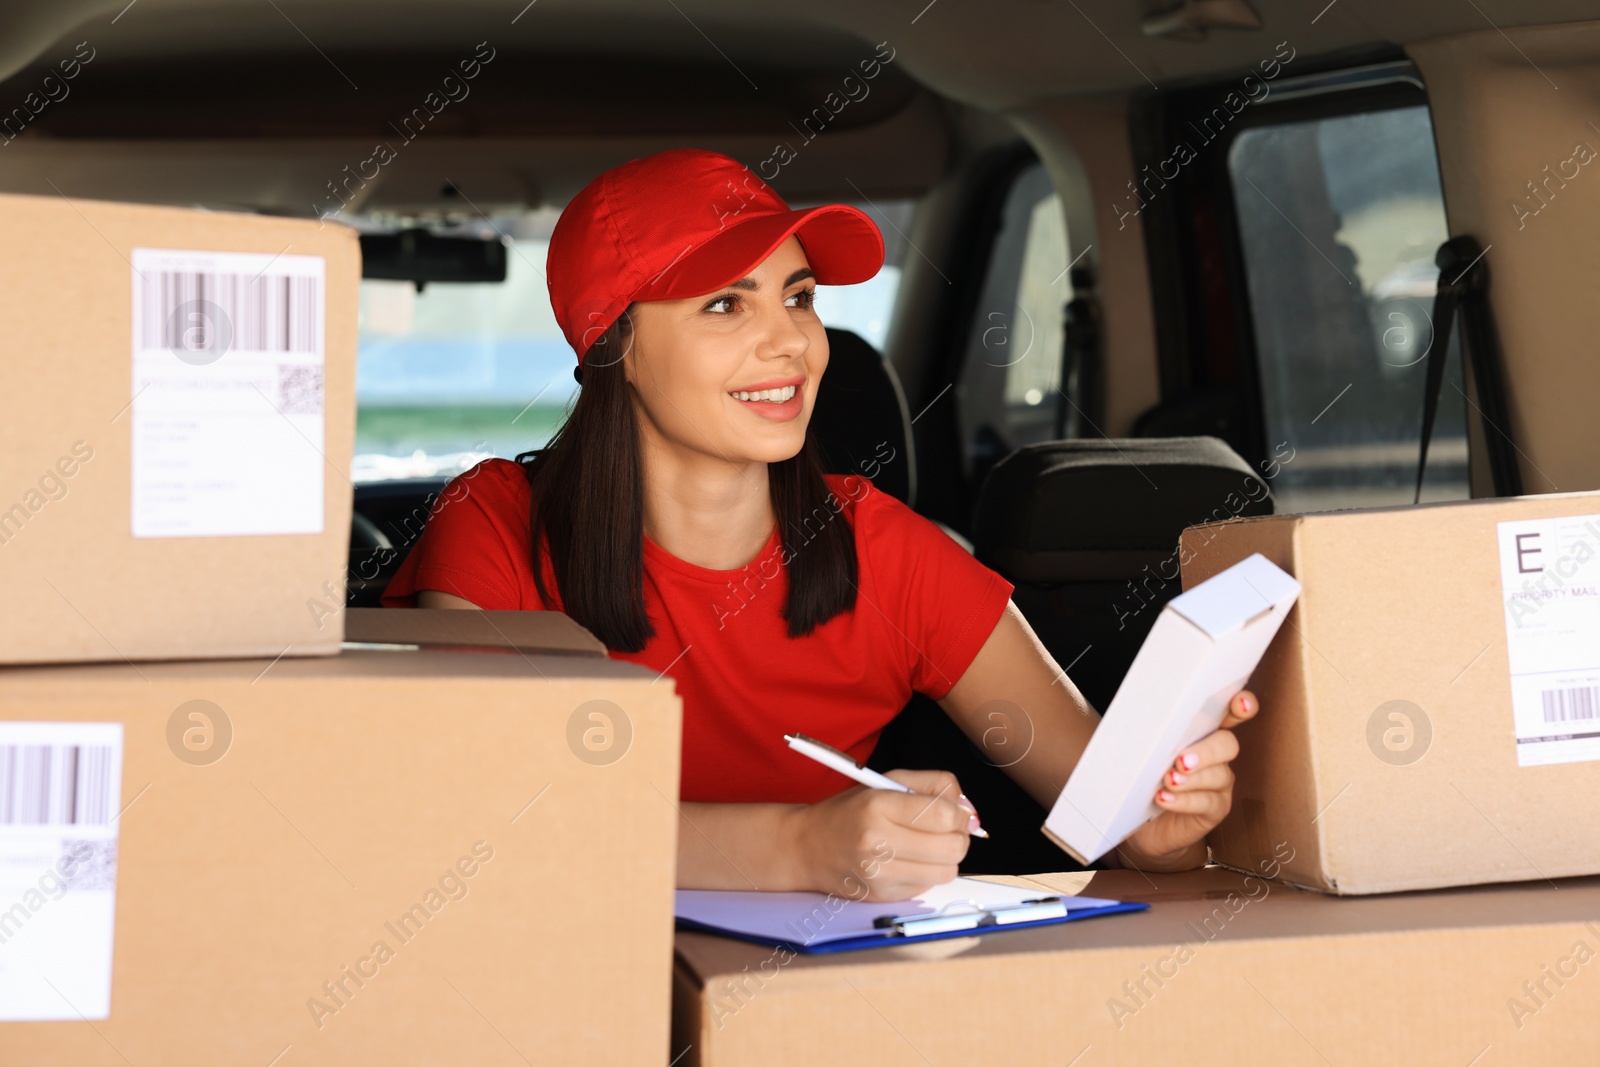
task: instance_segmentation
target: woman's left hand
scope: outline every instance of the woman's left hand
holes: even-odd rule
[[[1198,851],[1199,861],[1185,861],[1185,854],[1193,851],[1230,811],[1234,776],[1229,764],[1239,753],[1239,744],[1231,728],[1255,716],[1260,709],[1256,695],[1245,689],[1230,701],[1228,712],[1219,729],[1182,751],[1165,773],[1154,799],[1161,813],[1148,821],[1127,838],[1121,850],[1131,866],[1149,869],[1186,869],[1205,864],[1205,852]]]

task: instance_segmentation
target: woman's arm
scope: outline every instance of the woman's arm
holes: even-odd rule
[[[975,744],[1047,810],[1052,806],[1082,754],[1100,718],[1042,644],[1013,602],[1008,604],[1003,615],[967,670],[939,703]],[[1139,828],[1112,854],[1126,865],[1154,871],[1186,870],[1206,863],[1205,835],[1224,818],[1230,808],[1233,776],[1228,764],[1239,749],[1230,727],[1254,715],[1257,705],[1252,693],[1235,697],[1222,728],[1184,751],[1164,778],[1156,802],[1162,813]]]
[[[480,610],[477,605],[461,597],[440,591],[423,589],[418,591],[416,595],[418,608],[443,608]]]

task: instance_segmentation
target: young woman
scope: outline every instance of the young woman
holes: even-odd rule
[[[858,475],[824,475],[806,431],[829,350],[813,301],[815,286],[866,281],[883,265],[883,237],[865,214],[842,204],[795,211],[741,164],[717,153],[683,148],[635,160],[598,176],[567,207],[552,234],[546,271],[555,315],[579,358],[580,393],[566,423],[527,464],[491,458],[459,476],[441,496],[420,540],[384,593],[385,606],[562,610],[595,633],[616,657],[671,675],[684,707],[678,874],[680,887],[832,891],[867,884],[870,899],[902,899],[954,877],[979,818],[951,774],[933,769],[890,772],[916,794],[863,788],[788,749],[782,735],[800,731],[866,760],[882,728],[918,690],[935,699],[975,742],[997,741],[986,713],[1005,700],[1031,720],[1033,743],[1020,761],[995,752],[1013,778],[1048,809],[1083,751],[1098,719],[1009,599],[1013,588],[930,522]],[[1204,835],[1229,811],[1236,740],[1228,728],[1256,714],[1254,696],[1239,694],[1223,727],[1178,756],[1155,799],[1160,811],[1119,849],[1118,861],[1148,870],[1185,870],[1205,863]]]

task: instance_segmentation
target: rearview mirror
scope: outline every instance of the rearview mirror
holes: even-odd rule
[[[362,278],[410,281],[417,283],[419,291],[426,282],[504,282],[507,275],[507,245],[504,238],[481,238],[436,235],[422,229],[408,229],[392,234],[361,234]]]

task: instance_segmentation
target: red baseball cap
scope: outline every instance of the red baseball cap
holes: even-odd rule
[[[882,268],[885,252],[882,235],[868,215],[842,203],[795,211],[749,168],[728,156],[703,149],[682,148],[638,158],[602,173],[576,195],[560,216],[550,238],[546,274],[554,315],[581,363],[587,351],[632,302],[680,299],[709,293],[740,278],[771,255],[791,235],[798,235],[818,284],[847,285],[869,280]]]

